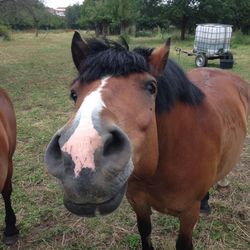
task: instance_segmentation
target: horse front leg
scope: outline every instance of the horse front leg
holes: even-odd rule
[[[129,202],[136,214],[137,220],[137,224],[138,230],[140,234],[142,245],[142,249],[145,250],[154,250],[151,240],[151,233],[152,229],[151,224],[151,219],[150,217],[152,213],[151,209],[145,198],[145,195],[142,193],[135,195],[134,189],[132,192],[131,191],[132,195],[131,197],[129,191],[127,194],[127,198]]]
[[[180,228],[178,237],[176,243],[176,250],[191,250],[193,249],[192,238],[192,234],[194,227],[198,221],[200,208],[200,202],[196,202],[189,210],[181,213],[179,217],[180,223]]]
[[[139,233],[140,233],[142,245],[142,249],[145,250],[152,250],[154,249],[152,245],[151,238],[151,233],[152,229],[151,225],[151,221],[150,217],[151,213],[146,214],[142,215],[143,214],[137,214],[136,212],[137,218],[137,224]]]
[[[9,166],[9,170],[10,170],[3,189],[2,194],[4,200],[5,208],[5,220],[6,226],[4,231],[3,242],[7,245],[11,245],[15,243],[17,241],[18,237],[19,231],[16,227],[16,217],[11,204],[12,182],[11,184],[12,168],[12,163],[11,161],[11,166]]]

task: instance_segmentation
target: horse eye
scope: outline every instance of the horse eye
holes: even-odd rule
[[[77,95],[75,91],[73,90],[71,90],[70,97],[75,103],[77,99]]]
[[[156,93],[156,88],[157,90],[156,83],[155,81],[150,81],[148,82],[147,82],[145,86],[145,90],[146,90],[152,95]]]

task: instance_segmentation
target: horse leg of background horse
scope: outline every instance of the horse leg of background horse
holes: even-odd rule
[[[207,192],[207,193],[203,199],[201,201],[200,209],[200,213],[203,215],[209,215],[211,211],[211,209],[208,203],[209,197],[209,192]]]
[[[12,174],[12,162],[11,160],[9,167],[9,172],[3,189],[2,194],[4,200],[5,208],[5,219],[6,227],[4,231],[4,235],[3,240],[6,245],[11,245],[15,243],[17,241],[18,237],[19,231],[16,227],[16,217],[14,212],[12,208],[11,202],[12,184],[11,180]]]
[[[191,250],[193,249],[192,238],[192,234],[194,227],[197,222],[199,217],[200,203],[201,202],[196,202],[188,211],[182,212],[179,216],[180,224],[180,228],[178,237],[176,243],[176,250]]]
[[[208,202],[209,198],[209,192],[207,192],[207,194],[205,196],[201,201],[200,209],[200,213],[203,215],[209,215],[211,213],[211,209]],[[219,181],[218,180],[217,186],[220,188],[227,188],[229,186],[229,182],[227,178],[228,177],[224,177],[224,178]]]

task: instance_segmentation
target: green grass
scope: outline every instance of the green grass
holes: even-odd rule
[[[83,218],[75,216],[66,211],[62,203],[62,192],[57,180],[49,175],[43,161],[45,148],[54,132],[65,123],[75,108],[69,97],[69,86],[76,73],[71,59],[70,48],[72,33],[56,33],[42,34],[37,38],[31,33],[13,33],[11,42],[0,42],[0,86],[6,89],[12,98],[16,112],[18,128],[18,144],[14,159],[14,171],[13,182],[14,190],[12,198],[17,217],[17,222],[20,229],[20,240],[13,249],[87,249],[91,250],[100,249],[140,249],[140,242],[134,213],[125,199],[119,209],[112,214],[101,218]],[[194,232],[194,241],[196,248],[201,250],[230,249],[249,249],[250,245],[249,230],[249,167],[250,163],[249,148],[250,141],[249,136],[243,152],[240,165],[230,175],[230,188],[224,191],[213,188],[211,202],[213,210],[211,215],[205,218],[201,218]],[[153,223],[152,239],[156,249],[173,249],[178,231],[178,219],[154,212],[152,217]],[[179,56],[175,51],[175,46],[191,52],[193,45],[193,36],[184,42],[180,42],[174,34],[166,34],[161,37],[141,38],[130,38],[130,47],[138,46],[153,47],[162,44],[167,37],[172,36],[172,44],[171,57],[178,62],[186,70],[194,68],[194,57],[189,57],[183,54]],[[233,71],[250,81],[250,73],[249,68],[250,60],[249,37],[242,38],[237,33],[232,46],[235,62]],[[209,62],[209,66],[219,67],[219,60]],[[0,228],[3,229],[4,219],[4,212],[0,216]],[[1,242],[0,249],[8,249]],[[3,201],[0,208],[3,211]]]

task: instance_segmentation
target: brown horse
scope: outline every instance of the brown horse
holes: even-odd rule
[[[120,44],[106,40],[82,40],[79,34],[75,33],[72,42],[72,57],[79,74],[71,86],[71,96],[76,104],[76,111],[66,125],[57,132],[48,146],[45,157],[49,172],[61,180],[64,190],[64,203],[69,211],[82,216],[104,215],[111,212],[118,207],[125,192],[129,201],[137,216],[137,222],[143,249],[154,249],[150,240],[151,228],[151,208],[178,217],[180,221],[180,229],[176,245],[176,249],[192,249],[192,232],[199,216],[200,202],[207,193],[210,187],[227,174],[237,162],[241,151],[246,133],[250,102],[248,84],[238,76],[219,69],[200,68],[190,71],[187,76],[183,72],[174,62],[168,59],[170,39],[159,49],[149,49],[139,48],[129,51],[127,44]]]
[[[0,146],[1,144],[0,153],[0,190],[2,194],[4,200],[5,208],[5,219],[6,227],[4,231],[4,235],[3,239],[5,244],[9,245],[15,243],[18,237],[18,230],[15,225],[16,223],[16,218],[13,210],[11,204],[12,183],[11,181],[12,177],[13,167],[12,157],[14,153],[16,145],[16,122],[14,109],[10,99],[7,94],[3,89],[0,89]]]

